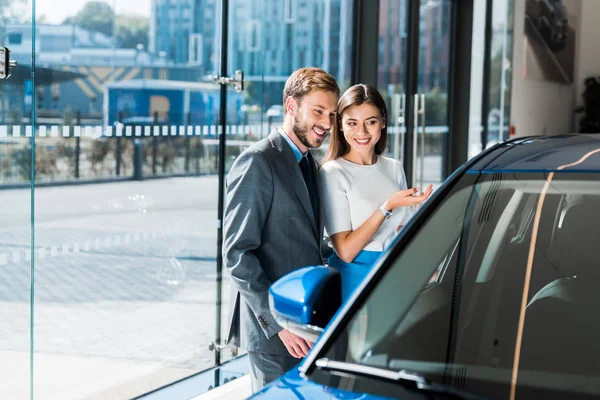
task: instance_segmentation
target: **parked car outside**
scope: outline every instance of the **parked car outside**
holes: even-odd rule
[[[457,398],[514,399],[580,399],[600,396],[600,317],[600,256],[597,249],[600,238],[600,135],[569,135],[565,136],[518,138],[496,145],[465,164],[440,187],[403,230],[350,299],[338,311],[340,276],[328,266],[307,266],[275,282],[270,289],[271,310],[281,325],[317,343],[299,366],[255,395],[253,399],[375,399],[384,398],[417,399]]]

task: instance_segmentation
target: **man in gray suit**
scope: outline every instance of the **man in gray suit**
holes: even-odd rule
[[[224,219],[223,261],[232,278],[234,295],[231,300],[232,311],[228,342],[248,351],[251,368],[252,388],[254,393],[293,367],[307,354],[312,344],[279,326],[270,313],[268,302],[268,289],[273,282],[292,271],[305,266],[322,264],[320,249],[323,228],[319,208],[319,177],[317,164],[307,149],[320,147],[334,123],[339,88],[334,78],[323,70],[316,68],[303,68],[294,72],[287,81],[283,93],[284,121],[282,126],[271,132],[269,136],[244,151],[235,161],[227,177],[227,200]]]

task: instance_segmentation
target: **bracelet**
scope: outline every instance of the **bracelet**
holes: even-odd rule
[[[391,216],[393,212],[388,210],[384,208],[382,204],[379,204],[378,207],[377,207],[380,212],[384,215],[385,219],[389,219]]]

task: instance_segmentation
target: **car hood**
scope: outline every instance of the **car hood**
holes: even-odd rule
[[[276,399],[296,399],[303,400],[307,399],[316,400],[348,399],[359,400],[386,400],[390,398],[368,394],[352,392],[336,389],[321,385],[304,378],[300,375],[299,370],[295,368],[284,375],[284,376],[268,385],[261,391],[254,395],[251,399],[269,400]]]

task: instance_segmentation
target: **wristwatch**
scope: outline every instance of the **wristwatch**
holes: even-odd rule
[[[378,206],[378,210],[384,215],[385,219],[389,219],[391,216],[393,212],[388,210],[384,208],[382,204],[379,204]]]

